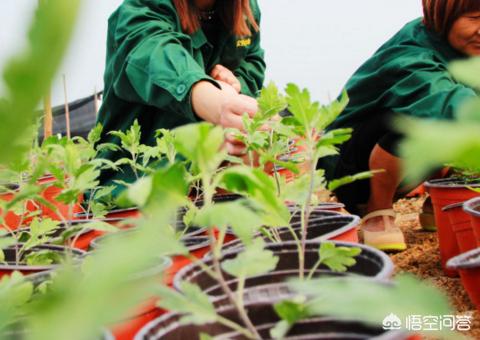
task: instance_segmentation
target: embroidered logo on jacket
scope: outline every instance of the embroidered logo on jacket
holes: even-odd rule
[[[252,42],[250,37],[245,39],[241,39],[237,40],[236,45],[237,48],[246,47],[250,46]]]

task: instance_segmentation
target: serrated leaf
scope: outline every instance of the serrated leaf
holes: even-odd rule
[[[276,115],[287,107],[287,103],[285,98],[279,91],[276,85],[271,81],[268,85],[261,90],[260,95],[257,100],[259,107],[259,111],[257,114],[262,120],[266,120],[271,118]]]
[[[272,338],[277,339],[284,339],[291,328],[295,323],[309,316],[309,312],[305,303],[306,302],[299,302],[291,300],[285,300],[274,305],[275,312],[281,319],[270,332]]]
[[[301,90],[297,85],[291,83],[287,85],[285,90],[287,97],[288,109],[292,114],[295,119],[299,122],[304,129],[303,137],[312,130],[311,129],[315,127],[314,124],[317,117],[319,113],[320,106],[318,102],[312,102],[311,100],[309,91],[306,89]]]
[[[339,99],[335,100],[328,105],[321,107],[319,112],[318,119],[314,128],[319,131],[326,129],[345,109],[349,102],[349,98],[346,90],[343,90],[342,94]]]
[[[233,259],[229,260],[224,260],[222,263],[222,269],[229,274],[238,278],[246,278],[270,272],[275,269],[279,259],[274,254],[272,251],[264,249],[265,243],[262,238],[256,238],[251,245],[247,245],[244,250]]]
[[[345,272],[347,268],[352,266],[356,264],[355,257],[361,253],[361,248],[351,247],[336,246],[334,242],[325,242],[320,245],[319,251],[319,262],[329,267],[332,271],[337,272]]]
[[[342,178],[333,180],[329,182],[328,186],[328,190],[333,191],[342,186],[345,185],[355,182],[355,181],[368,179],[373,177],[374,174],[378,172],[379,171],[366,171],[368,172],[363,172],[355,174],[356,175],[346,176]]]
[[[181,293],[164,286],[159,287],[158,292],[160,297],[159,306],[168,310],[188,314],[188,320],[183,319],[183,322],[191,322],[197,325],[201,325],[213,322],[217,320],[217,315],[214,307],[209,298],[199,287],[188,282],[182,282],[181,287]]]

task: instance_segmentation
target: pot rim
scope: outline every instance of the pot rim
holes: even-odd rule
[[[471,215],[476,217],[480,217],[480,211],[476,209],[479,208],[480,208],[480,197],[475,197],[463,203],[463,207],[464,211]]]
[[[428,180],[429,181],[424,182],[425,187],[430,189],[431,188],[455,189],[457,189],[469,187],[480,187],[480,177],[479,179],[475,179],[475,183],[469,184],[468,185],[466,180],[459,179],[461,178],[447,177],[449,178],[444,178]]]
[[[467,252],[463,253],[448,260],[447,264],[447,268],[456,270],[461,269],[480,269],[480,247],[474,249]]]
[[[157,332],[157,335],[167,334],[182,325],[179,321],[183,314],[174,312],[169,312],[149,322],[140,329],[135,335],[133,340],[144,340],[147,335],[152,329],[156,328],[158,324],[166,323],[166,327],[160,328],[160,330],[164,330],[164,332]],[[368,323],[353,319],[339,318],[332,316],[315,316],[298,321],[301,323],[326,321],[351,322],[357,322],[368,326]],[[383,334],[369,338],[372,339],[379,340],[386,339],[393,339],[397,340],[404,339],[406,332],[399,330],[386,330]],[[261,327],[266,327],[276,324],[273,322],[271,323],[265,323],[254,327],[257,329]],[[230,334],[234,334],[234,331],[218,335],[221,336],[226,336]],[[370,325],[372,328],[378,327],[380,330],[382,325]],[[168,323],[171,318],[172,322]]]
[[[387,254],[377,249],[370,246],[358,243],[339,241],[323,241],[307,240],[306,245],[319,245],[326,242],[333,242],[336,246],[355,247],[363,249],[359,256],[366,253],[374,254],[384,266],[374,277],[369,277],[372,279],[382,279],[390,277],[393,273],[394,269],[394,264]],[[178,271],[173,278],[173,287],[179,291],[180,283],[187,277],[189,277],[202,270],[196,262],[192,262]],[[296,249],[297,243],[294,241],[288,241],[284,242],[266,244],[265,249],[280,248],[283,246],[292,247],[292,249]],[[238,248],[233,248],[221,253],[223,257],[238,253]],[[204,263],[211,259],[204,257],[198,260]]]
[[[31,266],[24,264],[12,264],[10,261],[5,264],[0,263],[0,270],[17,271],[45,271],[54,269],[59,267],[63,264],[57,264],[38,266]],[[74,260],[79,261],[88,253],[83,250],[66,246],[54,245],[44,244],[34,247],[33,249],[43,248],[49,250],[56,250],[61,253],[65,253],[67,251],[71,251],[74,256]],[[3,249],[14,249],[15,245]],[[20,245],[24,243],[16,243]]]
[[[456,203],[450,204],[442,208],[442,211],[447,212],[454,209],[458,208],[462,208],[465,202],[458,202]]]
[[[111,214],[128,212],[135,211],[139,211],[141,210],[137,207],[131,207],[129,208],[118,208],[108,211],[106,215],[107,216]],[[84,212],[74,213],[74,217],[78,218],[81,217],[89,217],[93,215],[92,213],[87,214],[87,213]],[[122,218],[118,218],[119,219],[124,219]],[[112,219],[116,219],[116,218],[112,218]]]
[[[312,227],[316,227],[315,222],[320,222],[318,221],[327,222],[342,219],[346,219],[350,218],[351,220],[349,223],[340,228],[335,230],[313,239],[310,240],[315,241],[315,240],[322,241],[328,241],[332,238],[343,234],[348,231],[358,226],[361,220],[360,216],[354,215],[342,215],[341,214],[337,215],[327,216],[316,218],[310,221],[314,224]],[[291,226],[295,229],[301,226]]]
[[[97,250],[101,247],[101,243],[105,241],[104,240],[119,234],[132,233],[136,231],[136,228],[130,228],[128,229],[120,230],[114,233],[108,233],[95,238],[90,242],[89,248],[92,250]],[[186,234],[184,238],[183,236],[180,240],[200,238],[204,238],[205,240],[204,242],[197,244],[187,248],[190,252],[205,247],[210,244],[210,240],[207,236],[199,235],[192,235]],[[201,230],[202,232],[205,230]]]

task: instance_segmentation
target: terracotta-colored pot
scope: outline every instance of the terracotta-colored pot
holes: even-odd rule
[[[457,244],[461,253],[463,253],[473,249],[477,247],[477,243],[473,231],[469,215],[463,210],[463,202],[449,205],[443,208],[442,211],[447,213],[451,226],[456,238]]]
[[[468,294],[471,300],[476,306],[478,311],[480,312],[480,248],[475,248],[475,249],[457,256],[453,258],[448,261],[447,266],[453,270],[459,270],[462,282],[462,283]]]
[[[446,212],[441,210],[446,206],[452,204],[466,201],[479,195],[479,194],[469,189],[468,186],[479,186],[479,182],[466,183],[465,181],[453,178],[447,178],[445,179],[437,179],[428,181],[424,184],[431,197],[434,210],[435,218],[439,240],[440,253],[442,268],[447,276],[454,277],[458,275],[457,271],[446,268],[446,264],[449,259],[459,254],[460,250],[457,243],[455,235]]]
[[[464,209],[467,214],[469,214],[472,228],[476,241],[478,247],[480,247],[480,196],[479,198],[475,198],[468,201],[464,203]]]

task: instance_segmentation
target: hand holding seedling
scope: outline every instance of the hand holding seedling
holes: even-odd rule
[[[241,89],[241,85],[239,81],[231,71],[227,68],[219,64],[218,64],[216,65],[215,65],[210,74],[211,77],[218,81],[227,83],[228,84],[233,88],[234,88],[237,93],[240,93]]]

